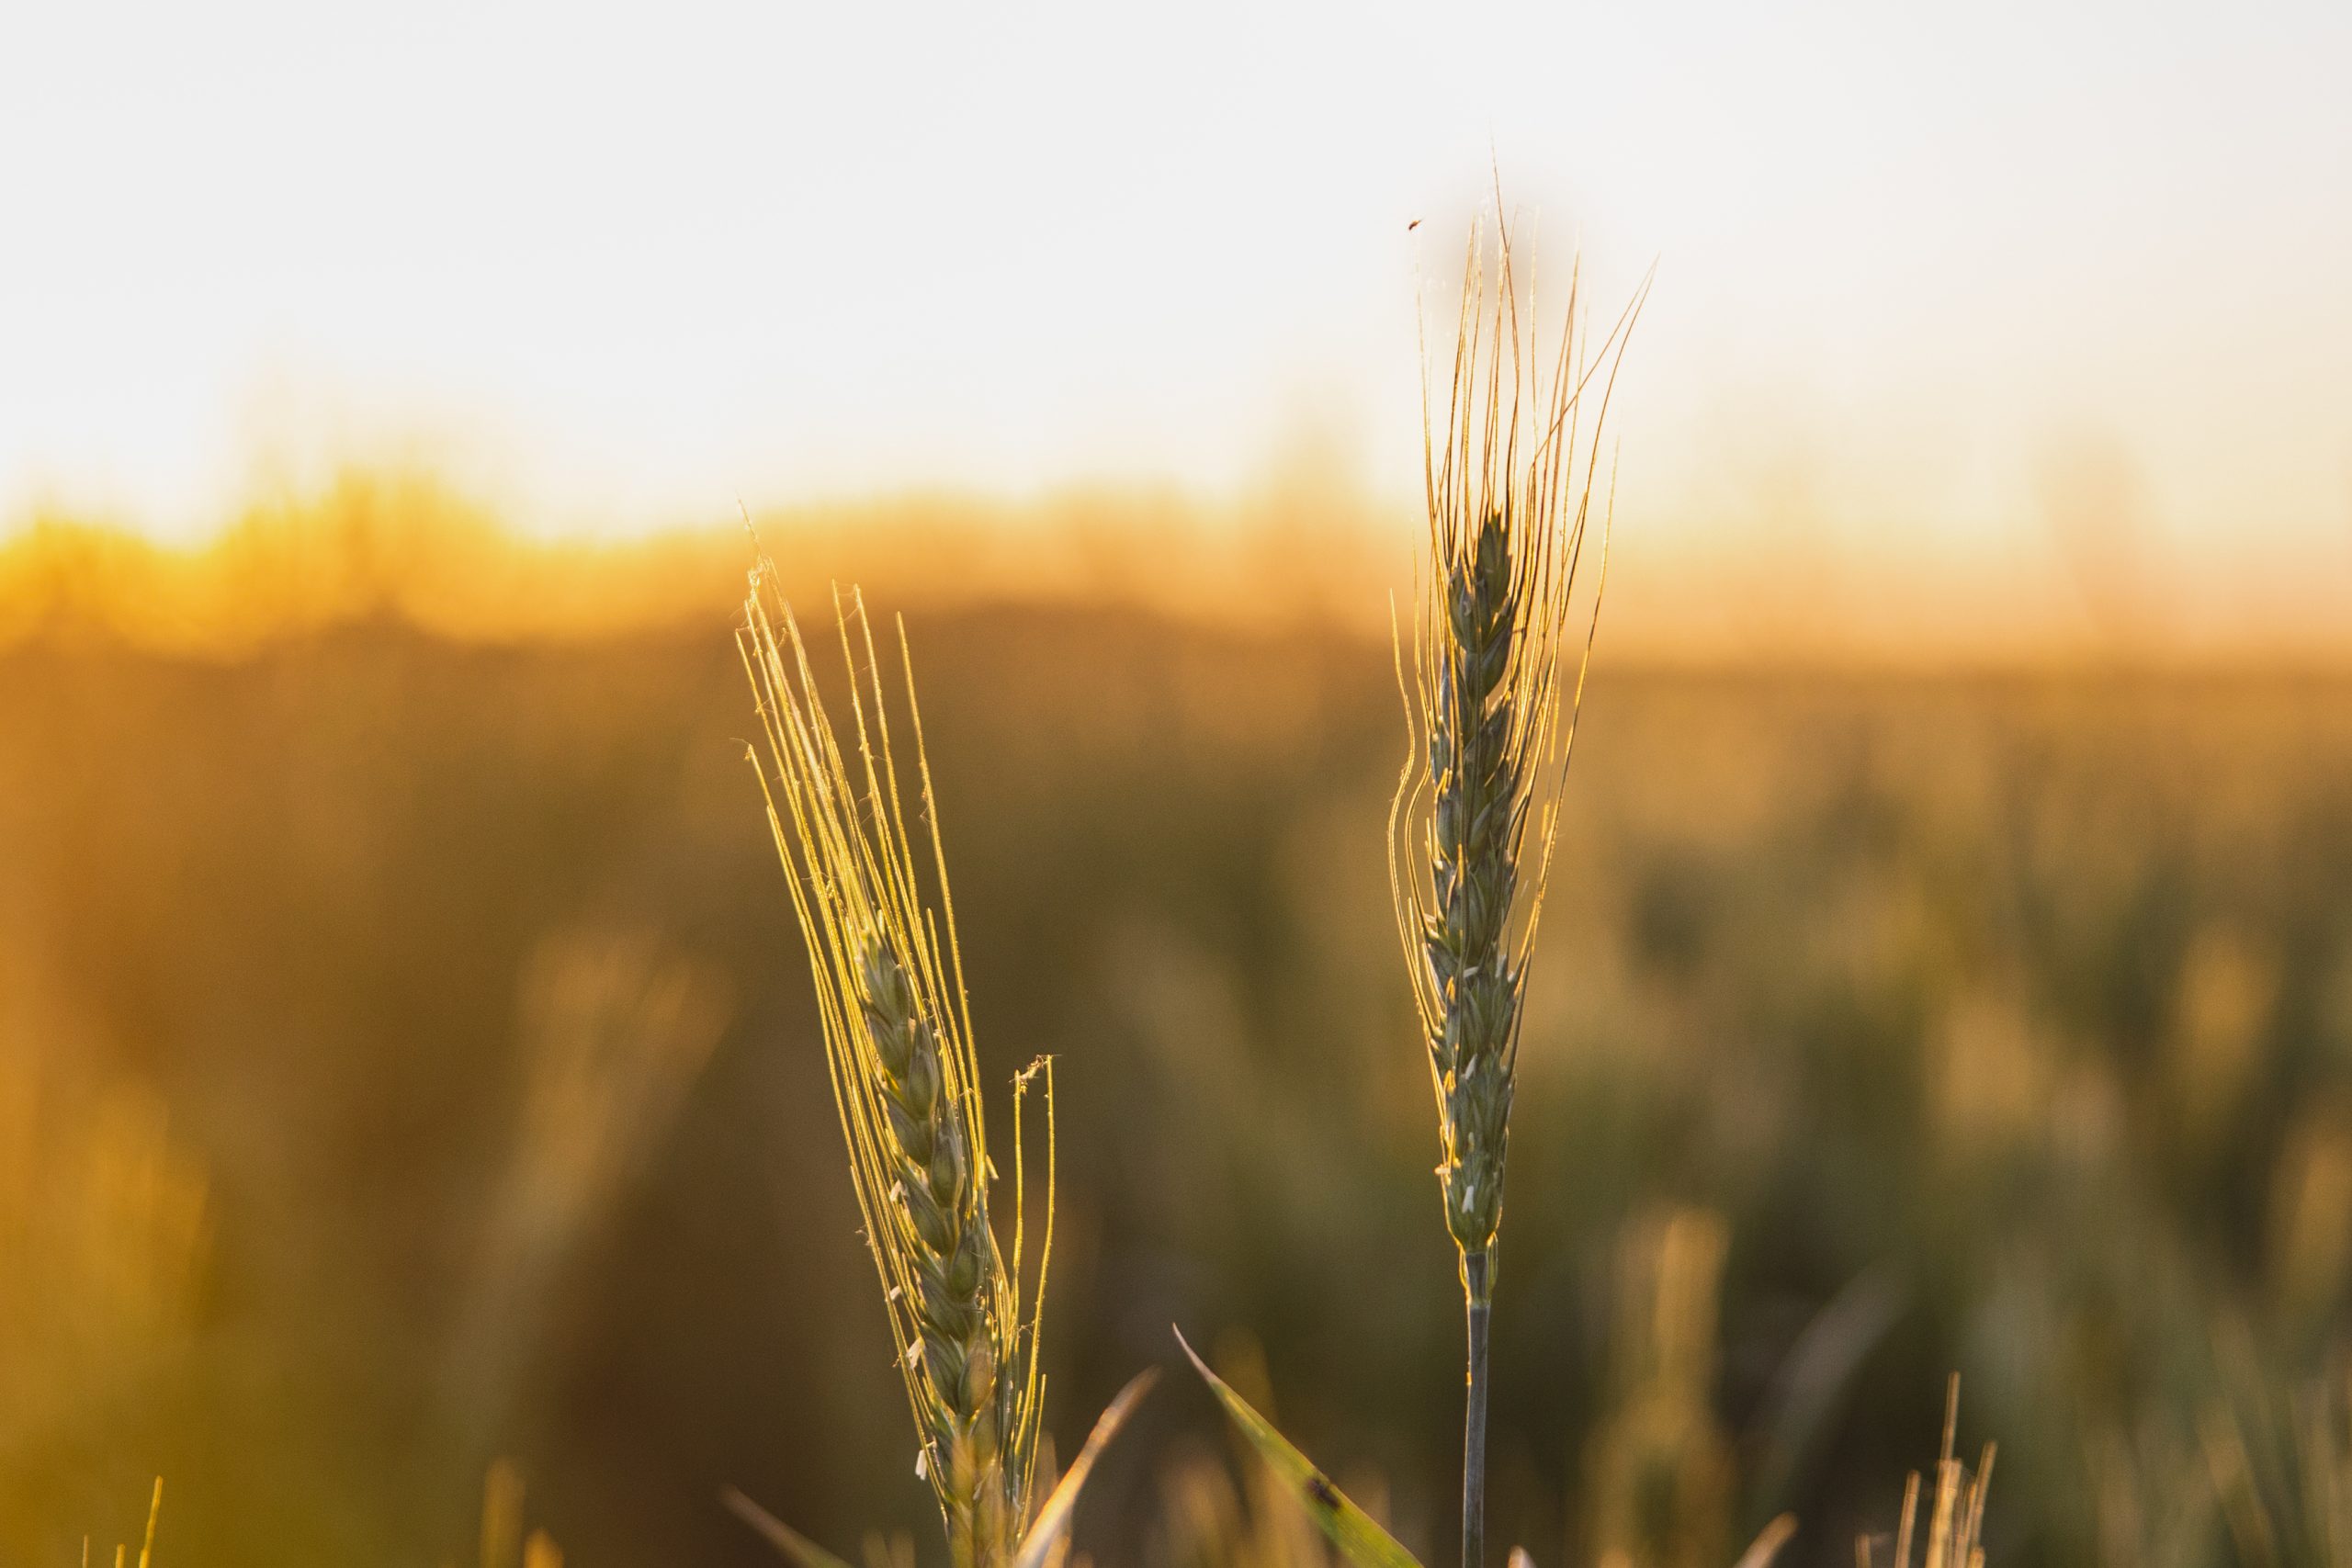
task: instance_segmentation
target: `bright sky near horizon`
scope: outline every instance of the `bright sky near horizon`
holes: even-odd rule
[[[728,516],[735,504],[934,486],[1019,496],[1070,483],[1163,483],[1231,495],[1302,455],[1400,504],[1419,484],[1413,268],[1443,296],[1494,159],[1555,270],[1578,244],[1603,306],[1660,264],[1621,401],[1628,520],[1673,546],[1847,571],[1859,560],[2000,575],[2029,558],[2097,574],[2225,569],[2290,597],[2352,589],[2352,5],[1844,5],[936,6],[435,3],[379,8],[231,0],[218,6],[19,6],[0,25],[0,513],[108,510],[164,537],[202,529],[259,480],[350,455],[423,454],[548,529],[598,531]]]

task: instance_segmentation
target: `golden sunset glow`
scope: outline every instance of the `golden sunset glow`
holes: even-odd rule
[[[40,513],[100,518],[173,542],[217,533],[257,495],[318,491],[345,465],[424,464],[527,536],[590,539],[729,523],[737,513],[944,493],[1011,516],[1086,491],[1176,495],[1197,514],[1232,513],[1284,475],[1307,471],[1374,527],[1408,525],[1418,509],[1417,275],[1443,276],[1497,173],[1554,281],[1580,250],[1594,300],[1620,301],[1655,259],[1659,280],[1621,398],[1623,592],[1629,634],[1735,647],[1832,619],[1875,643],[1881,615],[1958,643],[2162,635],[2190,647],[2340,639],[2332,597],[2352,576],[2352,97],[2342,91],[2352,27],[2341,6],[1977,6],[1946,14],[1846,6],[1486,8],[1441,19],[1408,7],[999,8],[900,15],[855,7],[687,6],[656,27],[609,7],[421,6],[386,14],[248,3],[220,8],[51,7],[10,20],[0,43],[0,505],[16,528]]]

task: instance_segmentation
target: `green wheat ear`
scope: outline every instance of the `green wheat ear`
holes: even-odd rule
[[[1101,1416],[1078,1459],[1041,1504],[1032,1498],[1045,1389],[1039,1367],[1040,1309],[1052,1247],[1054,1100],[1050,1064],[1041,1058],[1014,1083],[1013,1243],[1000,1248],[988,1206],[994,1179],[945,861],[903,625],[899,637],[923,844],[909,831],[879,658],[861,595],[834,596],[855,764],[816,689],[808,647],[764,559],[752,576],[738,640],[766,745],[752,753],[812,971],[833,1093],[918,1437],[916,1469],[936,1494],[955,1568],[1043,1568],[1063,1551],[1074,1502],[1096,1458],[1150,1385],[1151,1372],[1134,1378]],[[1044,1234],[1024,1312],[1025,1168],[1018,1137],[1022,1099],[1041,1079],[1048,1135]],[[728,1504],[803,1568],[837,1568],[838,1561],[734,1491]]]
[[[1023,1305],[1018,1190],[1012,1253],[1001,1251],[989,1220],[991,1164],[945,865],[902,626],[899,639],[925,841],[921,853],[909,829],[880,666],[863,600],[854,592],[835,604],[855,761],[845,750],[815,685],[808,646],[764,562],[753,574],[738,640],[765,734],[762,787],[814,978],[833,1090],[919,1440],[916,1467],[934,1490],[956,1568],[991,1568],[1009,1561],[1028,1514],[1041,1412],[1037,1307]],[[1035,1289],[1041,1294],[1051,1245],[1051,1190]]]
[[[1638,293],[1589,363],[1573,283],[1555,363],[1545,376],[1521,324],[1508,231],[1504,231],[1493,288],[1473,231],[1443,430],[1425,411],[1425,484],[1430,532],[1425,598],[1398,652],[1408,687],[1410,748],[1390,818],[1392,889],[1440,1111],[1442,1190],[1448,1229],[1465,1259],[1492,1251],[1500,1224],[1504,1168],[1524,984],[1555,837],[1557,808],[1599,610],[1599,593],[1579,635],[1570,607],[1595,507],[1600,443],[1611,386],[1643,293]],[[1589,422],[1585,395],[1604,370]]]
[[[1457,1247],[1469,1324],[1463,1564],[1482,1564],[1487,1341],[1525,980],[1556,832],[1557,810],[1600,601],[1578,634],[1570,610],[1594,505],[1609,396],[1646,281],[1594,354],[1580,338],[1577,288],[1572,280],[1564,330],[1549,374],[1521,321],[1509,226],[1502,227],[1491,288],[1480,227],[1471,231],[1442,428],[1430,413],[1424,373],[1425,489],[1430,534],[1425,597],[1397,650],[1411,739],[1389,824],[1390,883],[1437,1101],[1441,1159],[1437,1168],[1447,1227]],[[1605,581],[1607,511],[1603,502],[1601,563]]]

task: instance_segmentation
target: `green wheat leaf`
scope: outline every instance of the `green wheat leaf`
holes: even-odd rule
[[[1334,1545],[1358,1568],[1421,1568],[1417,1560],[1339,1490],[1314,1464],[1221,1379],[1193,1351],[1179,1331],[1178,1341],[1230,1416]]]

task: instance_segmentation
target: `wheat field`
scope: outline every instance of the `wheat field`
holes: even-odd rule
[[[493,1461],[528,1478],[526,1521],[580,1561],[763,1561],[769,1550],[717,1503],[734,1485],[835,1551],[936,1540],[845,1171],[806,970],[742,753],[749,715],[723,615],[596,636],[485,643],[366,616],[226,655],[153,652],[96,635],[24,638],[0,656],[0,1230],[17,1266],[0,1283],[0,1552],[38,1562],[140,1534],[152,1478],[166,1475],[165,1561],[468,1560]],[[2352,690],[2324,674],[1677,670],[1600,663],[1589,690],[1519,1064],[1508,1269],[1497,1281],[1489,1534],[1547,1562],[1726,1563],[1783,1511],[1801,1521],[1781,1562],[1849,1562],[1857,1536],[1893,1531],[1905,1471],[1931,1469],[1946,1374],[1962,1373],[1961,1452],[1999,1442],[1987,1559],[2038,1563],[2342,1562],[2345,1410],[2336,1338],[2352,1265],[2352,926],[2345,919]],[[908,597],[984,1085],[1050,1054],[1060,1101],[1046,1427],[1065,1456],[1125,1378],[1190,1340],[1426,1562],[1445,1557],[1459,1467],[1459,1286],[1430,1185],[1429,1088],[1389,917],[1381,842],[1401,728],[1389,648],[1353,626],[1222,625],[1104,603],[953,605]],[[1312,1559],[1197,1382],[1167,1382],[1096,1467],[1077,1540],[1101,1563]]]
[[[2352,4],[1563,4],[931,5],[128,2],[0,6],[0,1559],[9,1568],[2352,1568]]]

